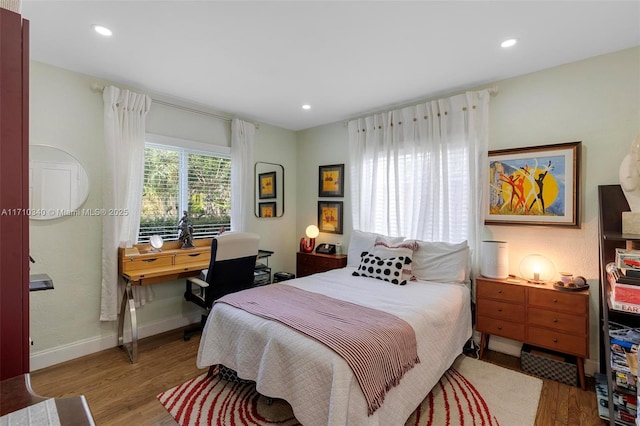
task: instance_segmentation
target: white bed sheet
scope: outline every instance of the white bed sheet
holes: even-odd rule
[[[377,426],[402,425],[461,352],[464,344],[471,337],[472,329],[469,289],[463,285],[422,282],[412,282],[404,286],[398,286],[376,279],[352,276],[353,266],[288,281],[282,283],[389,312],[405,320],[414,328],[421,362],[405,374],[399,385],[389,391],[381,408],[368,417],[365,398],[352,371],[344,359],[327,347],[301,333],[278,322],[264,319],[225,304],[215,304],[210,314],[201,338],[197,359],[198,368],[203,368],[216,364],[222,364],[237,371],[239,377],[256,381],[258,392],[266,396],[284,399],[291,404],[296,418],[305,426],[328,425],[373,425]]]

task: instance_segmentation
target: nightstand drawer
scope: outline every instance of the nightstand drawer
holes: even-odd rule
[[[505,301],[509,301],[523,304],[525,300],[525,288],[522,286],[511,285],[481,280],[479,278],[477,288],[477,298],[487,298]]]
[[[525,315],[523,305],[498,301],[487,299],[477,299],[477,311],[478,315],[507,320],[519,323],[524,323]]]
[[[570,313],[583,315],[587,313],[587,302],[588,298],[584,294],[574,293],[569,293],[551,290],[530,288],[528,301],[529,305],[558,310]]]
[[[565,313],[530,307],[527,314],[527,323],[532,325],[545,327],[581,336],[587,335],[587,324],[584,316],[578,316]]]
[[[500,336],[514,340],[523,341],[525,336],[525,328],[524,324],[519,324],[499,319],[491,318],[483,316],[477,316],[477,330],[483,333]]]
[[[530,326],[528,330],[527,342],[533,345],[542,347],[564,353],[576,355],[582,357],[588,356],[587,339],[584,335],[581,337],[551,330]]]

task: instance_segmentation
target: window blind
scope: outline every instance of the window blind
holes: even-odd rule
[[[138,243],[146,243],[152,235],[159,235],[166,241],[178,240],[178,223],[185,210],[188,214],[194,229],[194,238],[209,238],[218,234],[221,228],[230,229],[231,171],[231,161],[228,155],[213,153],[185,148],[145,143],[145,158],[144,181],[140,229],[138,239]]]

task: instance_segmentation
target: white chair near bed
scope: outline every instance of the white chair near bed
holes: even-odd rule
[[[184,331],[184,340],[189,340],[192,334],[201,331],[204,326],[209,312],[215,300],[225,295],[252,287],[254,280],[254,270],[257,257],[260,238],[258,234],[245,232],[227,232],[212,239],[210,264],[207,270],[202,272],[203,278],[192,277],[186,280],[186,290],[184,296],[186,300],[195,303],[205,309],[199,325]]]

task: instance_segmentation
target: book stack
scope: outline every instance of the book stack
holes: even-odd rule
[[[640,313],[640,250],[626,250],[617,248],[616,251],[616,258],[615,263],[608,264],[606,268],[607,274],[607,279],[609,284],[611,305],[613,309],[628,312]]]

